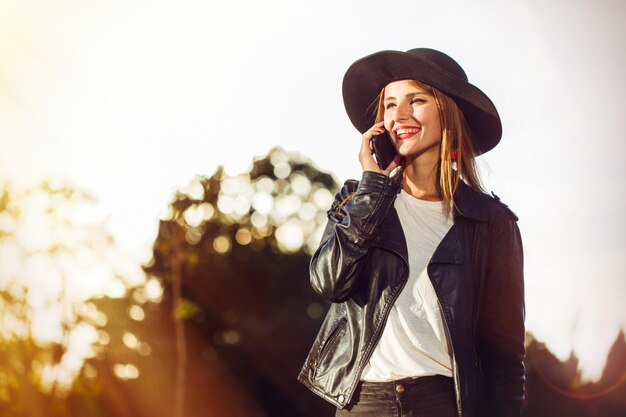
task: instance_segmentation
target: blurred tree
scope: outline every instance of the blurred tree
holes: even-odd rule
[[[247,172],[236,176],[229,176],[220,168],[210,177],[198,177],[170,203],[168,216],[161,221],[154,247],[154,259],[145,271],[162,280],[166,288],[165,297],[173,297],[174,315],[180,320],[176,337],[184,338],[182,320],[189,319],[204,335],[204,349],[218,356],[236,376],[256,402],[271,416],[318,416],[332,412],[332,407],[314,396],[295,380],[317,330],[327,305],[311,290],[308,280],[308,264],[310,256],[317,247],[326,221],[326,211],[332,201],[337,185],[331,175],[319,171],[308,160],[275,147],[265,157],[255,160]],[[186,366],[182,359],[177,373],[181,379]],[[178,342],[180,355],[185,348],[184,343]]]
[[[578,366],[578,360],[574,354],[564,363],[559,361],[545,346],[530,336],[527,348],[527,366],[526,401],[524,413],[524,417],[550,417],[557,416],[580,417],[623,417],[626,413],[626,340],[623,332],[620,331],[609,353],[603,374],[600,381],[582,383]]]
[[[19,192],[9,185],[5,185],[0,196],[0,416],[42,416],[99,415],[96,407],[98,388],[94,382],[96,376],[94,368],[84,363],[104,349],[109,337],[102,329],[108,317],[88,299],[101,296],[123,297],[129,287],[140,285],[145,276],[137,265],[131,265],[117,250],[111,237],[107,232],[102,216],[89,195],[62,184],[42,183]],[[82,394],[67,402],[72,390]]]

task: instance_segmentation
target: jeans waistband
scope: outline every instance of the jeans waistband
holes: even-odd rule
[[[379,382],[360,381],[350,402],[345,408],[337,412],[336,416],[371,416],[375,417],[408,415],[457,417],[454,383],[452,378],[440,375],[411,378],[405,378],[393,381]]]
[[[431,375],[433,376],[410,377],[397,380],[380,382],[362,381],[359,383],[362,390],[368,390],[385,391],[388,389],[394,391],[399,385],[406,389],[424,387],[429,387],[434,386],[443,389],[449,388],[454,389],[453,379],[449,377],[441,375]]]

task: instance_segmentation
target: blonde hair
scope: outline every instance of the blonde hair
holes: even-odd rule
[[[436,189],[439,196],[450,210],[454,210],[454,194],[459,185],[459,181],[463,180],[471,187],[484,193],[475,161],[476,154],[473,144],[473,136],[462,112],[454,100],[439,90],[433,87],[415,80],[409,80],[410,85],[424,91],[433,97],[439,113],[442,139],[440,149],[439,163],[437,169],[437,178]],[[385,108],[384,103],[384,95],[385,89],[383,88],[376,100],[376,123],[384,119]],[[452,151],[456,151],[456,162],[452,158]]]

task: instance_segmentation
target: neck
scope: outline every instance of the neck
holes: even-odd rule
[[[422,154],[412,160],[408,160],[403,173],[402,186],[406,192],[419,199],[430,201],[440,201],[441,197],[437,191],[436,182],[437,184],[437,165],[439,161],[438,153],[432,153],[430,154]]]

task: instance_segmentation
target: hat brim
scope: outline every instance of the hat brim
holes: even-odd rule
[[[451,73],[429,60],[407,52],[395,51],[381,51],[365,57],[352,64],[343,78],[343,96],[345,108],[352,123],[362,134],[374,125],[377,110],[375,100],[382,89],[391,82],[410,79],[422,82],[438,89],[454,100],[462,111],[474,137],[476,154],[481,154],[491,150],[499,143],[502,133],[501,121],[495,106],[486,94],[466,80]]]

